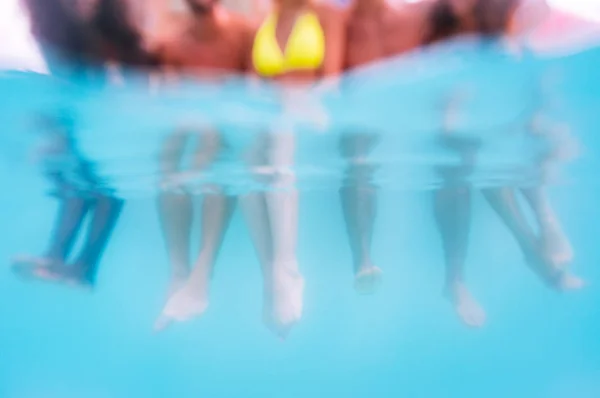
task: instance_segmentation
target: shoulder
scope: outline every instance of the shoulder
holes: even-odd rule
[[[253,37],[259,25],[255,19],[246,16],[240,13],[230,11],[226,11],[228,23],[226,29],[231,32],[235,32],[235,36],[243,40],[247,40],[248,38]]]
[[[406,2],[406,1],[399,3],[390,3],[389,7],[396,12],[401,15],[412,16],[421,16],[430,14],[436,5],[440,0],[422,0],[415,2]]]
[[[411,24],[420,23],[429,19],[433,9],[433,5],[436,0],[424,0],[426,1],[410,2],[388,2],[388,16],[399,23],[411,22]]]
[[[151,35],[150,41],[153,47],[158,48],[163,48],[177,41],[185,34],[190,22],[190,17],[182,13],[172,13],[161,18],[157,23],[154,31]]]
[[[314,4],[313,8],[315,12],[319,16],[325,18],[336,18],[342,17],[347,14],[346,9],[338,5],[327,2],[319,2]]]
[[[431,14],[438,4],[439,6],[440,0],[421,0],[419,1],[415,1],[409,2],[405,1],[401,2],[390,2],[389,7],[399,14],[404,15],[408,15],[417,17]]]

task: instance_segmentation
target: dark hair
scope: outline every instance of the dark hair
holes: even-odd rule
[[[119,61],[132,65],[152,65],[156,64],[156,58],[143,49],[142,37],[132,22],[129,10],[127,9],[126,2],[122,0],[100,0],[94,20],[95,27],[102,38],[108,42],[114,50]]]
[[[29,15],[31,30],[34,37],[42,46],[45,51],[49,47],[54,51],[58,51],[62,56],[70,58],[79,58],[85,54],[90,48],[90,36],[88,33],[89,29],[70,12],[68,11],[61,0],[22,0],[22,3]]]
[[[500,35],[505,32],[511,17],[511,13],[520,0],[476,0],[472,10],[476,23],[475,33],[481,34],[485,36],[495,36]],[[428,33],[425,37],[425,44],[452,37],[457,34],[461,33],[462,22],[459,16],[455,12],[450,0],[435,0],[430,12],[429,22],[430,26]]]
[[[511,13],[521,0],[477,0],[477,1],[474,7],[474,12],[477,22],[478,28],[478,32],[485,35],[492,36],[499,35],[505,32],[511,19]]]
[[[461,24],[459,17],[455,13],[449,0],[434,0],[435,2],[432,6],[428,20],[429,25],[427,34],[424,40],[425,44],[427,44],[453,36],[459,31]]]
[[[92,21],[85,21],[77,15],[76,11],[67,9],[62,0],[21,0],[30,17],[32,33],[44,49],[46,53],[48,49],[70,62],[83,63],[101,63],[105,57],[103,44],[108,45],[114,53],[118,61],[128,64],[141,65],[154,64],[154,59],[147,52],[143,50],[141,37],[131,22],[125,2],[121,0],[99,0]]]

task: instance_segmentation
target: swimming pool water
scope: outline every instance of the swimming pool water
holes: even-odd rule
[[[577,253],[572,267],[589,282],[580,292],[559,294],[546,288],[528,269],[514,241],[480,196],[476,195],[467,273],[468,284],[487,312],[489,322],[479,331],[462,326],[442,294],[443,266],[440,240],[432,222],[430,185],[421,183],[423,167],[414,167],[415,173],[394,174],[393,149],[409,142],[415,148],[427,148],[427,134],[412,142],[409,132],[385,132],[377,154],[388,179],[383,179],[373,251],[375,262],[384,272],[384,284],[376,296],[357,296],[352,287],[351,261],[338,196],[339,163],[325,164],[335,156],[335,135],[327,134],[309,137],[300,149],[301,192],[299,258],[306,283],[304,317],[284,342],[277,339],[261,324],[262,288],[260,269],[239,210],[227,234],[210,293],[210,308],[200,319],[172,327],[158,335],[151,328],[162,307],[167,283],[168,265],[153,199],[148,185],[117,183],[129,200],[101,265],[97,289],[93,294],[46,284],[25,283],[11,274],[8,264],[13,254],[42,252],[50,233],[57,202],[44,194],[48,186],[35,164],[27,160],[35,138],[18,129],[3,131],[0,164],[1,197],[0,254],[6,266],[0,269],[0,398],[245,397],[458,397],[593,398],[600,396],[600,364],[599,260],[600,213],[596,175],[600,142],[596,137],[598,90],[588,63],[597,56],[589,53],[585,59],[561,61],[572,83],[562,86],[562,102],[556,103],[552,116],[568,124],[583,150],[576,162],[563,166],[564,177],[550,188],[551,198]],[[134,177],[119,179],[120,175],[152,176],[153,148],[142,139],[159,135],[145,130],[152,119],[102,135],[90,130],[80,137],[85,150],[97,159],[100,169],[116,181],[136,181]],[[389,106],[393,91],[364,90],[365,104],[379,97],[370,113]],[[463,124],[473,127],[491,120],[467,116]],[[478,104],[492,116],[502,114],[500,109]],[[507,146],[506,155],[528,154],[522,145],[516,153]],[[25,94],[4,91],[2,102],[10,103],[6,96]],[[94,109],[88,115],[91,121],[103,114]],[[489,86],[501,93],[500,78]],[[434,85],[420,82],[421,94]],[[414,182],[393,184],[393,180],[401,177]],[[138,111],[120,108],[124,116]],[[513,116],[508,110],[502,119],[510,121]],[[118,125],[114,120],[104,119],[105,125]],[[412,105],[404,98],[397,107]],[[416,127],[420,115],[410,115]],[[248,137],[236,141],[241,148]],[[409,168],[415,159],[405,158]]]

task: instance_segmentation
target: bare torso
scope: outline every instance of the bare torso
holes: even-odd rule
[[[158,41],[157,52],[163,65],[175,70],[201,76],[224,73],[241,72],[246,70],[249,50],[251,31],[244,18],[219,8],[209,21],[199,19],[186,15],[173,16],[167,25],[163,27],[164,37]]]
[[[416,4],[403,4],[399,6],[393,6],[384,2],[380,8],[363,10],[356,6],[350,10],[347,27],[347,43],[345,68],[352,68],[416,49],[422,44],[427,21],[427,8]]]
[[[378,8],[369,3],[362,7],[362,0],[358,0],[356,5],[351,9],[348,21],[347,39],[346,68],[351,68],[375,61],[379,59],[397,55],[437,41],[448,39],[463,34],[480,32],[484,27],[475,21],[476,16],[474,2],[454,3],[441,0],[432,0],[415,3],[404,3],[394,6],[385,2]],[[486,32],[480,33],[501,33],[511,24],[503,22],[503,11],[497,7],[487,7],[480,16],[486,21]],[[465,4],[467,11],[463,13],[457,12],[456,4]],[[510,17],[514,11],[514,7],[509,9],[507,16]]]

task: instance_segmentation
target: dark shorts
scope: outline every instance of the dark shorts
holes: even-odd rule
[[[83,154],[78,145],[77,122],[78,116],[73,104],[81,93],[79,84],[107,81],[102,69],[76,60],[72,63],[67,62],[64,56],[48,48],[42,48],[42,52],[50,73],[54,77],[59,79],[58,86],[59,92],[56,97],[56,104],[39,115],[39,127],[46,149],[43,155],[42,162],[43,172],[53,183],[52,195],[61,197],[70,196],[86,196],[112,192],[101,180],[95,170],[94,164]]]

